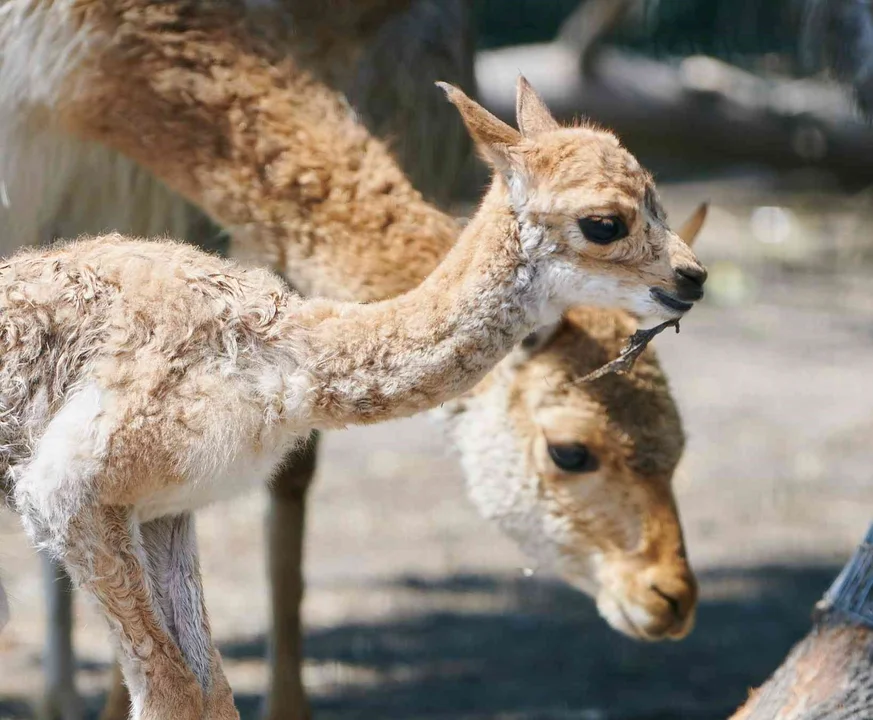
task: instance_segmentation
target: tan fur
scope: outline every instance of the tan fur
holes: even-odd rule
[[[275,53],[258,45],[255,36],[240,31],[238,19],[218,11],[175,19],[185,3],[162,3],[160,12],[120,3],[128,22],[119,25],[116,13],[101,19],[108,39],[95,68],[87,62],[68,81],[71,91],[58,100],[61,124],[81,137],[107,144],[133,158],[207,212],[232,233],[235,257],[270,263],[304,293],[317,295],[344,289],[344,299],[373,299],[393,295],[407,288],[390,269],[403,266],[420,279],[436,264],[456,231],[450,219],[422,200],[379,141],[369,135],[335,94],[295,69],[286,57],[265,63]],[[566,137],[557,132],[542,157],[525,144],[515,148],[546,182],[568,189],[606,171],[590,198],[573,197],[572,202],[598,201],[602,209],[629,209],[643,241],[644,220],[634,211],[651,185],[649,177],[609,134],[590,130],[590,155],[574,157],[581,131],[574,130]],[[650,258],[662,273],[669,263],[695,263],[679,244],[668,243],[669,251]],[[570,207],[546,207],[534,198],[532,210],[557,221]],[[638,264],[642,243],[624,243],[622,253],[635,253],[629,263]],[[73,11],[95,10],[87,17],[94,18],[101,3],[76,2]],[[613,147],[601,157],[598,150],[606,139]],[[353,280],[344,273],[349,265],[359,266]],[[184,54],[185,64],[168,63],[180,53]],[[604,259],[620,260],[605,250]],[[662,232],[657,221],[651,231]],[[216,114],[229,125],[215,122]]]
[[[186,165],[192,164],[197,185],[195,199],[202,201],[203,197],[217,197],[217,202],[210,208],[221,220],[223,211],[234,209],[223,205],[222,199],[233,198],[248,212],[255,211],[255,215],[266,218],[275,217],[280,219],[249,224],[235,229],[235,236],[247,241],[253,238],[260,245],[252,257],[260,262],[275,262],[274,256],[282,256],[284,251],[289,251],[279,266],[290,274],[295,264],[286,259],[292,254],[301,252],[296,244],[310,240],[310,235],[297,232],[297,224],[286,222],[289,212],[295,210],[295,202],[303,206],[296,209],[309,219],[316,216],[318,223],[337,216],[331,229],[343,231],[319,235],[317,246],[307,248],[310,254],[297,258],[298,272],[313,273],[321,283],[323,291],[335,296],[345,296],[348,280],[360,278],[358,285],[352,288],[351,296],[365,299],[390,295],[415,283],[427,272],[454,239],[454,225],[449,222],[437,222],[431,227],[427,222],[415,230],[421,230],[421,234],[404,236],[403,232],[393,232],[407,220],[411,226],[422,217],[437,219],[445,217],[430,208],[423,212],[423,203],[415,199],[414,194],[407,196],[411,201],[403,205],[396,202],[395,187],[391,182],[370,198],[375,202],[357,204],[347,199],[357,197],[362,182],[366,188],[373,179],[351,173],[344,185],[342,178],[346,167],[342,164],[336,169],[332,164],[337,158],[323,152],[331,149],[328,145],[311,147],[294,141],[298,118],[309,124],[308,131],[323,130],[325,136],[331,135],[334,145],[347,140],[351,131],[354,137],[356,125],[350,124],[344,108],[336,113],[337,123],[331,124],[335,119],[333,110],[314,124],[306,113],[309,108],[306,103],[285,102],[275,106],[276,112],[272,117],[278,121],[265,124],[258,128],[265,144],[274,148],[275,152],[289,160],[296,158],[297,152],[313,151],[313,157],[303,157],[305,173],[305,163],[321,164],[327,178],[327,191],[323,197],[316,197],[311,208],[302,203],[299,196],[288,197],[281,187],[270,187],[269,183],[251,182],[252,178],[259,178],[263,157],[247,150],[245,136],[241,145],[237,146],[239,126],[230,124],[223,125],[220,106],[210,105],[214,97],[208,93],[204,98],[195,99],[198,103],[202,101],[205,108],[202,113],[192,113],[191,99],[184,94],[170,95],[173,82],[177,81],[187,87],[191,79],[182,71],[168,80],[167,95],[162,102],[152,107],[148,93],[138,99],[145,104],[137,106],[134,100],[131,105],[136,111],[137,120],[152,129],[139,137],[129,138],[123,142],[140,142],[146,145],[160,139],[172,139],[174,144],[167,149],[172,153],[154,161],[170,173],[165,179],[172,183],[180,160]],[[228,161],[205,152],[201,157],[201,145],[199,141],[191,143],[191,152],[182,145],[188,141],[183,138],[176,144],[175,139],[166,137],[170,128],[161,119],[161,113],[174,102],[182,104],[181,111],[173,116],[179,121],[172,124],[173,131],[185,133],[189,121],[198,121],[190,126],[191,132],[197,132],[208,137],[213,131],[210,126],[219,128],[215,138],[215,148],[230,148],[233,161],[238,163],[238,167],[228,169]],[[361,153],[374,155],[377,161],[366,169],[391,170],[391,164],[385,162],[386,154],[377,143],[364,142],[351,148],[351,155],[340,158],[343,163],[348,159],[354,164],[355,157],[360,158]],[[258,114],[276,98],[276,88],[265,81],[262,96],[251,101],[242,111],[248,125],[250,112],[258,122]],[[253,61],[250,66],[236,64],[234,69],[245,77],[251,71],[256,85],[259,77],[263,77],[284,89],[289,80],[280,74],[272,74]],[[658,561],[675,564],[677,557],[681,559],[679,564],[687,570],[680,546],[677,551],[674,532],[672,541],[667,533]],[[655,493],[651,496],[656,505],[664,508],[665,527],[679,530],[668,489],[666,495]],[[372,232],[370,228],[384,225],[384,214],[381,214],[379,200],[382,194],[390,196],[393,213],[387,227],[392,232],[386,235]],[[640,204],[651,206],[645,201],[649,189],[647,176],[642,172],[635,184],[626,195],[637,195],[637,208]],[[155,71],[155,77],[161,76],[161,62],[173,64],[175,55],[165,56],[158,55],[156,66],[146,66],[146,71]],[[535,148],[522,146],[515,149],[515,155],[532,160],[536,158]],[[559,173],[545,164],[541,165],[542,174],[557,186]],[[665,618],[665,631],[675,632],[669,608],[657,609]],[[366,262],[372,249],[363,242],[369,243],[377,258],[383,257],[381,274],[375,272],[379,263],[372,265]],[[390,256],[398,258],[403,272],[398,274],[387,260]],[[107,110],[109,118],[118,110],[111,107],[116,100],[107,93],[105,99],[109,104]],[[589,139],[595,145],[609,136],[592,132]],[[674,253],[679,253],[681,262],[691,258],[681,246],[675,246]],[[621,193],[606,201],[618,203],[626,196]],[[644,598],[650,589],[641,588],[633,592]],[[309,86],[304,85],[302,95],[311,101]],[[593,174],[601,171],[595,164],[596,170],[582,168],[578,171]],[[579,551],[584,552],[584,534],[580,533]],[[650,603],[656,610],[658,604],[665,605],[662,597]],[[524,381],[536,388],[536,377],[532,376]],[[566,398],[570,404],[580,403],[579,399],[571,395]],[[652,560],[658,553],[647,552],[640,556]],[[116,129],[110,123],[102,132],[115,133]],[[220,166],[225,171],[216,173],[210,171],[212,165]],[[291,174],[283,180],[293,186],[295,176]],[[192,49],[197,46],[198,40],[185,39],[185,43],[192,43]],[[433,248],[433,252],[420,253],[430,243]],[[627,162],[619,151],[617,155],[621,158],[618,168]],[[364,242],[358,239],[358,233],[349,233],[350,228],[360,232]],[[322,91],[314,84],[316,101]],[[101,106],[93,105],[88,112],[98,112]],[[344,243],[351,246],[354,253],[345,252]],[[143,113],[157,112],[157,120]],[[573,506],[567,506],[568,515],[574,514]],[[339,201],[333,195],[335,190],[340,190]],[[651,633],[658,635],[657,626],[652,626]],[[689,617],[687,608],[683,611],[685,621]],[[657,538],[659,533],[649,532],[651,538]],[[610,187],[600,187],[597,191],[607,191]],[[393,171],[387,175],[392,182],[394,177]],[[235,76],[224,75],[224,82]],[[257,187],[246,187],[246,181]],[[185,64],[190,69],[190,57]],[[350,195],[347,189],[350,185],[353,189]],[[634,206],[632,199],[626,207]],[[225,32],[216,24],[219,33]],[[141,73],[139,66],[132,69]],[[171,36],[167,41],[172,45],[173,41]],[[122,128],[121,136],[128,131]],[[229,48],[234,53],[239,48]],[[568,258],[573,256],[568,248]],[[315,210],[324,214],[314,215]],[[633,282],[632,275],[626,282]],[[577,172],[577,168],[571,168],[571,172]],[[135,128],[131,136],[137,135]],[[229,130],[230,138],[224,134]],[[236,187],[232,186],[237,182],[241,184]],[[335,280],[342,275],[342,281]],[[656,205],[655,214],[660,210]],[[400,215],[399,221],[393,216]],[[120,113],[118,119],[125,118]],[[282,249],[274,253],[276,247]],[[570,353],[579,351],[573,348]],[[410,217],[405,215],[408,209]]]
[[[329,85],[342,91],[372,134],[385,140],[416,188],[427,198],[445,205],[454,195],[461,172],[469,165],[470,141],[457,115],[428,87],[432,81],[449,80],[468,91],[475,90],[472,0],[356,0],[326,5],[305,0],[282,0],[273,7],[271,18],[280,29],[286,27],[289,17],[293,19],[293,31],[272,42],[286,47],[298,65]]]
[[[112,45],[101,49],[100,76],[70,81],[81,90],[63,99],[61,119],[76,135],[115,147],[134,159],[205,210],[233,234],[233,255],[277,268],[302,292],[320,296],[344,286],[344,299],[374,299],[398,294],[409,287],[394,280],[393,266],[410,266],[418,278],[424,277],[440,260],[447,246],[430,247],[427,238],[455,238],[457,226],[441,212],[423,202],[380,141],[369,135],[335,93],[294,68],[291,61],[257,45],[252,35],[238,32],[238,18],[223,16],[219,10],[199,13],[175,32],[171,28],[177,7],[168,3],[160,14],[133,5],[136,21],[109,31]],[[175,63],[164,48],[184,47],[185,64]],[[344,266],[362,265],[358,280],[344,276]],[[203,42],[190,43],[198,24],[207,25]],[[413,249],[406,240],[413,236],[423,239]],[[283,239],[291,233],[297,240],[291,247]],[[215,121],[216,114],[230,124],[226,127]],[[209,197],[201,197],[202,187],[209,185]],[[127,119],[116,125],[111,118]]]
[[[524,86],[524,92],[519,92],[517,96],[518,100],[516,111],[520,133],[525,136],[533,138],[545,133],[559,130],[559,125],[552,117],[543,100],[529,84],[525,79],[520,77],[518,82]]]
[[[624,313],[578,307],[569,313],[551,341],[513,374],[510,391],[517,396],[510,414],[520,436],[531,438],[527,458],[530,474],[542,478],[541,492],[554,496],[560,506],[571,509],[574,541],[564,550],[570,562],[589,554],[593,545],[607,557],[599,579],[611,597],[645,603],[653,619],[648,626],[627,627],[601,603],[601,611],[632,635],[655,638],[665,635],[682,638],[691,628],[697,587],[689,567],[677,558],[684,558],[684,545],[671,488],[672,477],[685,445],[680,418],[657,360],[647,350],[628,375],[612,375],[582,386],[574,381],[615,356],[637,325]],[[596,475],[575,477],[558,469],[545,452],[546,443],[582,443],[600,459],[603,483],[593,493],[590,486],[601,481]],[[575,483],[587,483],[586,507],[582,508],[572,492]],[[653,588],[677,602],[675,608]]]
[[[136,525],[180,515],[237,490],[227,482],[245,464],[257,480],[269,477],[297,438],[311,428],[384,420],[430,407],[470,388],[524,333],[580,297],[637,308],[655,304],[648,296],[650,277],[673,287],[673,267],[658,277],[650,253],[642,253],[640,267],[616,263],[619,284],[584,240],[529,220],[523,187],[536,187],[540,202],[547,196],[538,181],[549,181],[527,157],[543,162],[540,140],[520,137],[505,180],[498,174],[480,209],[444,260],[419,287],[392,300],[362,306],[298,298],[261,270],[244,270],[185,246],[131,241],[113,236],[18,255],[0,268],[0,301],[5,349],[0,370],[4,415],[0,438],[15,508],[24,517],[33,538],[65,560],[78,584],[93,591],[116,629],[136,717],[160,717],[172,706],[181,717],[197,717],[203,711],[180,668],[211,668],[196,675],[206,707],[218,702],[217,715],[235,715],[208,636],[208,626],[170,620],[175,607],[195,608],[194,599],[169,599],[169,610],[154,607],[144,571],[136,566]],[[655,235],[648,227],[616,244],[655,244],[655,255],[683,242],[664,229]],[[460,109],[468,127],[494,123],[485,111],[461,96]],[[131,546],[130,556],[115,560],[112,572],[88,559]],[[577,177],[580,195],[591,203],[591,173]],[[487,139],[481,144],[495,158],[511,152]],[[584,131],[577,131],[580,153],[598,139]],[[626,153],[606,135],[603,154]],[[194,549],[187,546],[179,561],[186,564]],[[573,135],[557,130],[567,148]],[[199,595],[199,581],[189,591]]]

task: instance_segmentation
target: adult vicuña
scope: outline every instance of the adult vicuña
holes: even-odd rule
[[[241,491],[238,475],[265,482],[294,443],[312,428],[378,421],[426,409],[468,389],[518,341],[538,326],[552,322],[572,303],[617,304],[635,312],[675,319],[702,295],[703,270],[687,246],[658,218],[651,181],[613,136],[589,128],[559,128],[533,91],[520,79],[518,133],[452,87],[445,86],[479,148],[497,171],[481,207],[443,262],[418,288],[393,300],[364,305],[300,299],[263,270],[245,270],[178,244],[138,242],[111,235],[48,250],[23,252],[0,267],[4,351],[0,367],[3,418],[0,433],[7,489],[32,538],[62,559],[75,581],[98,598],[116,634],[136,717],[238,717],[208,630],[196,576],[190,510]]]

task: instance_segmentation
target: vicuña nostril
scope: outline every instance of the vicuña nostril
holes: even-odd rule
[[[664,591],[656,585],[652,584],[650,588],[653,592],[665,600],[670,608],[672,613],[676,619],[681,619],[684,617],[685,613],[680,599],[669,594]]]
[[[688,265],[676,269],[676,273],[681,279],[694,285],[701,286],[704,284],[708,276],[708,272],[703,266],[697,265]]]

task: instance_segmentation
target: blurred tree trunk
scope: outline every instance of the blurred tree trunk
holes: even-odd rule
[[[732,720],[870,720],[873,716],[873,543],[873,525],[864,540],[817,607],[812,630],[790,653],[782,665],[761,688],[754,692],[747,703],[733,716]]]
[[[579,70],[577,50],[557,41],[551,44],[522,46],[481,53],[477,62],[477,78],[481,101],[500,116],[510,119],[514,113],[514,76],[520,71],[526,75],[557,115],[569,118],[583,114],[615,130],[628,145],[646,160],[683,161],[696,167],[734,163],[758,164],[781,169],[813,167],[825,169],[850,182],[869,182],[873,175],[873,132],[855,113],[850,100],[839,86],[811,80],[767,80],[705,55],[688,58],[676,63],[659,62],[612,48],[603,48],[589,61],[590,71],[585,77]]]

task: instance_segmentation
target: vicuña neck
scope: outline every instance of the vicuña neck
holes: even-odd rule
[[[86,61],[69,80],[69,92],[63,92],[59,116],[68,129],[81,136],[108,145],[136,160],[230,231],[234,256],[279,270],[300,292],[346,300],[370,301],[394,296],[416,286],[433,270],[457,238],[458,228],[453,220],[421,199],[382,142],[370,136],[338,94],[309,77],[277,54],[275,44],[265,47],[236,18],[214,8],[186,14],[180,10],[182,0],[163,2],[160,14],[145,0],[131,0],[122,26],[109,9],[104,17],[93,12],[83,32],[94,33],[95,62]]]
[[[237,20],[213,10],[187,14],[178,11],[182,0],[164,2],[158,14],[146,0],[128,0],[123,26],[110,13],[97,19],[99,34],[92,46],[100,61],[83,65],[62,101],[60,117],[76,134],[107,144],[141,163],[231,231],[236,255],[279,269],[301,292],[344,300],[390,299],[365,306],[320,300],[309,301],[303,315],[288,316],[288,336],[297,338],[301,327],[305,351],[297,355],[309,376],[311,419],[323,427],[380,420],[421,411],[470,388],[544,317],[546,299],[535,295],[530,260],[522,251],[517,225],[499,178],[456,244],[457,226],[451,219],[421,199],[382,144],[368,134],[334,92],[307,77],[285,60],[270,60],[275,48],[262,48]]]
[[[505,191],[496,185],[444,261],[418,288],[396,298],[372,304],[357,305],[321,300],[309,301],[307,362],[314,395],[312,413],[319,424],[333,426],[353,422],[375,422],[414,413],[434,406],[472,387],[522,338],[546,317],[548,298],[542,295],[542,283],[532,282],[536,270],[521,245],[517,221],[509,207],[500,200]]]

